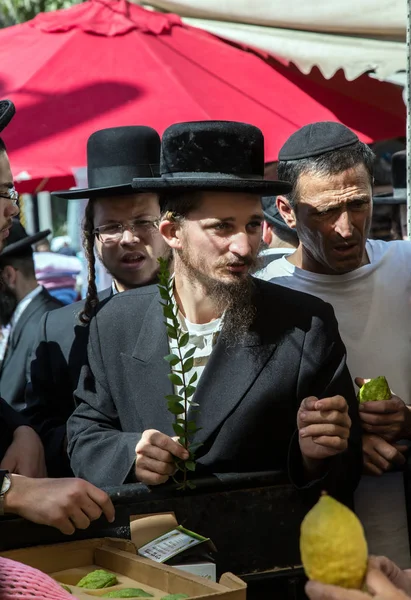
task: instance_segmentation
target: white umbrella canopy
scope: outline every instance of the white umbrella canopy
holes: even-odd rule
[[[152,4],[157,7],[186,16],[212,20],[227,21],[281,28],[366,35],[399,36],[405,40],[406,30],[406,0],[287,0],[259,0],[255,3],[248,0],[155,0]]]
[[[180,14],[185,22],[232,41],[249,45],[265,51],[287,62],[292,62],[306,75],[316,65],[327,79],[332,77],[339,69],[343,69],[347,79],[352,80],[364,73],[372,72],[377,79],[392,81],[395,73],[404,73],[396,83],[404,84],[407,63],[406,40],[406,0],[317,0],[261,0],[253,3],[248,0],[154,0],[151,4],[157,8]]]

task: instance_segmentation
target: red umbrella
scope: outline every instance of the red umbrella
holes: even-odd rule
[[[38,183],[50,190],[73,184],[72,170],[86,164],[86,140],[93,131],[106,127],[135,124],[149,125],[161,132],[173,122],[190,120],[223,119],[251,122],[262,129],[266,140],[266,161],[276,160],[279,149],[286,138],[300,126],[316,120],[340,120],[355,129],[365,142],[405,134],[405,108],[395,115],[381,106],[374,106],[366,97],[353,100],[345,93],[331,89],[325,90],[315,82],[305,89],[303,83],[308,80],[279,64],[271,65],[256,53],[226,42],[201,30],[183,24],[178,16],[153,12],[122,0],[90,0],[66,10],[40,14],[30,22],[0,30],[0,97],[13,99],[18,113],[4,134],[15,174],[32,178],[25,189]],[[401,92],[391,85],[391,103],[401,97]]]

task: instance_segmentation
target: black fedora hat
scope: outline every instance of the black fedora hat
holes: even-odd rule
[[[15,113],[15,107],[13,103],[9,100],[0,100],[0,133],[7,126],[13,117]]]
[[[406,150],[398,151],[392,155],[391,168],[393,191],[392,193],[377,194],[373,198],[373,204],[386,204],[397,205],[406,204],[407,200],[407,185],[406,181],[407,177],[407,165]]]
[[[262,132],[256,127],[243,123],[227,121],[198,121],[174,124],[164,131],[162,140],[160,164],[160,178],[152,183],[151,190],[176,192],[192,190],[242,192],[264,195],[286,193],[291,190],[291,185],[285,182],[264,180],[264,140]],[[134,179],[133,185],[137,190],[144,186],[144,180]]]
[[[0,260],[5,257],[27,255],[32,254],[32,245],[48,236],[52,231],[48,229],[33,235],[29,236],[23,226],[17,218],[13,218],[12,226],[4,248],[0,255]]]
[[[142,126],[123,126],[96,131],[89,137],[87,145],[87,164],[88,188],[54,192],[53,196],[68,199],[75,199],[134,194],[136,186],[131,187],[131,180],[142,178],[148,182],[159,176],[160,142],[159,133],[150,127]]]

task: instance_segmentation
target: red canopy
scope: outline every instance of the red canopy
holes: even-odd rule
[[[86,164],[86,140],[93,131],[106,127],[136,124],[150,125],[161,132],[173,122],[208,119],[227,119],[253,123],[263,130],[266,142],[266,161],[275,160],[279,149],[287,137],[302,125],[318,120],[339,120],[351,127],[367,142],[405,134],[405,111],[400,90],[389,84],[368,80],[369,93],[351,94],[357,83],[348,83],[338,90],[302,75],[272,60],[268,61],[256,53],[221,40],[201,30],[184,25],[178,16],[153,12],[122,0],[90,0],[66,10],[40,14],[30,22],[0,30],[0,97],[13,99],[18,113],[3,135],[7,144],[15,176],[32,179],[19,189],[31,189],[41,181],[44,188],[51,190],[73,185],[72,170]]]

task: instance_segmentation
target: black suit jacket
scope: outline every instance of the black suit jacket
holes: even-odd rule
[[[0,378],[0,396],[6,400],[14,409],[21,411],[25,406],[25,391],[31,357],[39,322],[43,314],[61,307],[62,303],[53,298],[44,287],[39,294],[35,296],[21,315],[9,338],[6,353],[1,367]]]
[[[329,460],[329,472],[323,486],[335,495],[351,494],[358,482],[361,470],[361,434],[356,397],[345,361],[345,351],[331,306],[312,296],[255,279],[257,317],[244,342],[228,347],[220,335],[193,396],[200,406],[196,418],[199,429],[192,443],[203,443],[197,454],[197,472],[243,472],[273,470],[287,471],[287,461],[292,466],[290,476],[297,485],[301,484],[302,463],[296,431],[296,413],[301,402],[306,396],[329,397],[341,393],[349,404],[352,425],[348,451]],[[117,485],[134,479],[135,447],[143,431],[152,428],[173,436],[172,417],[163,396],[174,392],[168,378],[169,366],[163,357],[170,352],[157,286],[148,287],[115,296],[91,322],[88,355],[89,365],[83,368],[76,394],[80,404],[68,422],[69,452],[74,473],[100,486]]]
[[[81,369],[87,358],[87,347],[89,327],[81,323],[78,318],[84,306],[84,300],[64,307],[58,310],[45,314],[37,328],[30,369],[29,379],[26,390],[26,407],[22,413],[39,434],[45,447],[48,474],[53,477],[68,476],[72,474],[64,447],[64,439],[66,435],[66,424],[75,407],[73,394],[77,386]],[[111,297],[113,291],[111,287],[99,293],[99,301],[103,303]]]

